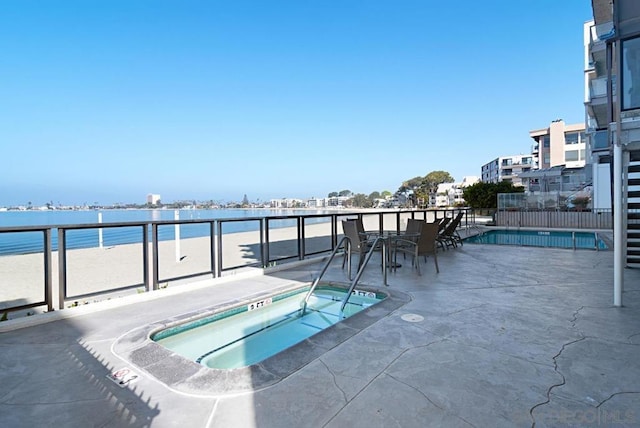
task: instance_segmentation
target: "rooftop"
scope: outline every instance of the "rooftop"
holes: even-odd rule
[[[421,277],[407,264],[388,276],[389,287],[381,286],[381,273],[374,258],[360,283],[383,289],[402,302],[389,313],[372,308],[308,340],[298,351],[313,354],[301,367],[271,385],[254,386],[244,371],[223,373],[211,384],[198,387],[192,378],[180,379],[160,360],[144,362],[125,338],[139,336],[151,323],[313,280],[323,265],[316,263],[293,263],[285,270],[249,271],[235,276],[165,289],[143,295],[47,314],[52,322],[36,325],[31,318],[0,323],[0,378],[3,388],[0,400],[0,426],[205,427],[239,426],[244,427],[323,426],[331,427],[422,426],[636,426],[640,425],[640,270],[625,269],[625,308],[612,307],[613,252],[493,246],[468,244],[439,254],[440,274],[436,274],[432,261],[423,265]],[[125,367],[139,376],[121,388],[106,376]],[[338,259],[328,272],[327,281],[346,281]],[[283,365],[300,361],[293,351],[278,357]],[[219,391],[223,385],[237,386],[232,392]]]

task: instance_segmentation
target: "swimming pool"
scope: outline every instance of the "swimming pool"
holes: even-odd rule
[[[465,239],[464,242],[482,244],[510,245],[575,249],[581,249],[604,250],[608,249],[607,244],[593,232],[559,231],[516,230],[490,230],[482,233]]]
[[[229,369],[243,367],[258,363],[369,307],[383,300],[386,296],[372,291],[354,290],[343,312],[340,311],[341,303],[347,291],[343,288],[327,286],[318,287],[310,297],[306,312],[301,315],[301,303],[309,287],[251,302],[238,307],[161,330],[151,335],[152,340],[183,357],[210,368]]]

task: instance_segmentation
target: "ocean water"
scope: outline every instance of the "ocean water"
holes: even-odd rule
[[[141,210],[110,210],[96,211],[92,210],[74,211],[58,210],[0,211],[0,228],[26,226],[56,226],[99,223],[99,213],[102,213],[102,223],[125,222],[143,222],[169,220],[174,220],[176,210],[143,209]],[[247,209],[220,209],[216,210],[178,210],[179,220],[201,220],[258,218],[275,216],[325,214],[329,211],[317,210]],[[42,252],[44,247],[43,232],[5,232],[0,234],[0,255],[21,254]],[[109,246],[142,242],[142,226],[117,228],[103,228],[103,246]],[[99,233],[97,228],[67,231],[66,244],[68,249],[97,247],[99,243]],[[223,234],[259,230],[259,221],[234,221],[223,224]],[[180,238],[209,236],[209,224],[203,224],[189,224],[180,226]],[[158,240],[175,240],[175,225],[161,225],[158,229]],[[296,225],[295,219],[270,220],[270,228],[291,227]],[[316,219],[308,219],[305,224],[310,224],[329,221],[329,216]],[[52,248],[57,250],[57,228],[52,235]]]

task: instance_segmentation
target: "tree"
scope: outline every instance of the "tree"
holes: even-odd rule
[[[518,186],[513,186],[512,182],[504,181],[497,183],[491,183],[479,182],[471,186],[467,187],[463,190],[463,197],[468,206],[475,209],[488,208],[497,208],[497,195],[500,193],[520,193],[524,192],[524,187]]]
[[[446,171],[437,170],[439,171],[433,171],[422,177],[418,176],[404,182],[398,190],[398,193],[408,194],[410,190],[413,194],[412,199],[414,203],[420,199],[428,202],[430,195],[434,194],[437,190],[438,185],[444,183],[449,183],[454,181],[453,177]]]
[[[370,208],[372,205],[372,203],[366,195],[361,193],[358,193],[353,196],[350,200],[352,206],[357,207]]]
[[[418,176],[403,182],[399,189],[398,188],[398,193],[402,193],[405,194],[409,192],[410,191],[414,191],[414,193],[416,189],[419,189],[422,184],[423,180],[423,177]]]
[[[328,194],[328,198],[338,197],[338,192],[331,192]]]
[[[439,184],[446,183],[450,183],[454,182],[454,178],[446,171],[439,170],[437,171],[433,171],[428,174],[424,177],[422,185],[420,190],[428,194],[433,194],[437,192],[437,188]]]
[[[346,196],[348,197],[352,195],[352,192],[349,190],[343,190],[339,192],[338,196],[343,197],[341,196]]]

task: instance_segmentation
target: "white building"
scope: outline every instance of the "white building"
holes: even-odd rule
[[[309,199],[305,202],[305,203],[308,208],[324,208],[328,206],[328,202],[327,198],[317,198],[313,197]]]
[[[439,185],[435,197],[435,207],[444,207],[459,206],[465,203],[463,196],[464,188],[472,185],[480,181],[480,178],[476,176],[467,176],[463,178],[462,182],[456,183],[443,183]]]
[[[585,165],[586,155],[586,144],[585,127],[584,123],[570,125],[566,125],[562,118],[551,122],[550,127],[530,131],[529,133],[534,142],[532,149],[532,154],[537,167],[541,169],[551,168],[557,166],[563,165],[567,168],[580,168]]]
[[[589,133],[590,156],[593,167],[594,207],[606,206],[607,179],[612,179],[611,188],[614,234],[614,306],[622,306],[624,278],[623,267],[640,267],[640,122],[640,44],[640,2],[636,0],[591,0],[594,22],[585,24],[585,97],[586,117]]]
[[[159,203],[161,199],[161,198],[160,194],[148,194],[146,199],[146,203],[149,204],[155,205]]]
[[[521,173],[529,171],[538,167],[534,154],[524,155],[501,156],[483,165],[481,170],[482,174],[481,178],[482,182],[489,183],[497,183],[501,181],[509,181],[514,185],[519,186],[523,185],[522,180],[518,177]]]
[[[299,208],[304,206],[304,202],[300,199],[286,198],[280,199],[274,199],[270,200],[270,207],[273,208],[283,209],[288,208]]]

